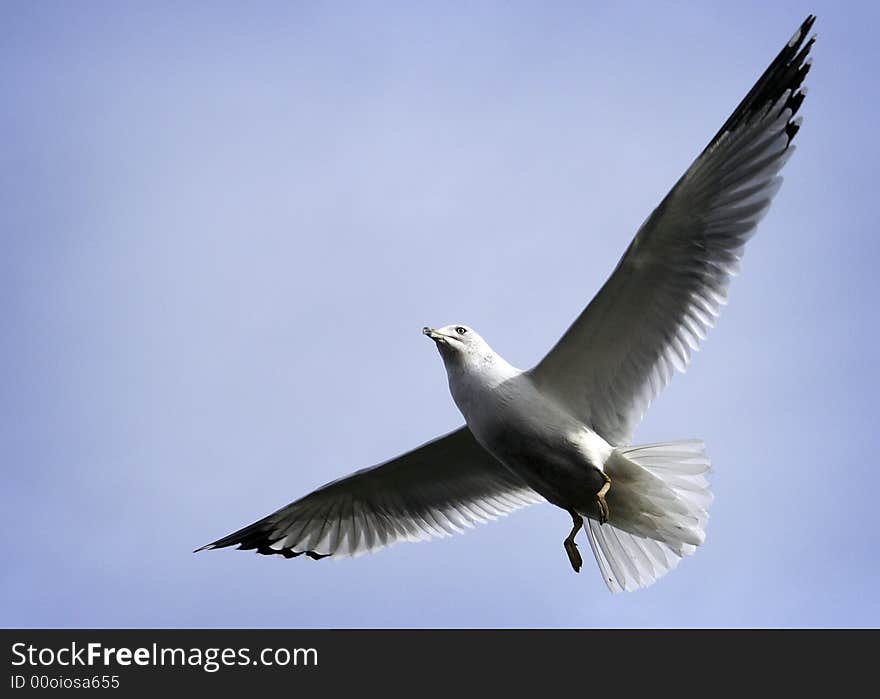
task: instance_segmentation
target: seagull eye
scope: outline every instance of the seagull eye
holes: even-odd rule
[[[459,335],[463,335],[467,333],[467,329],[461,326],[457,326],[456,325],[455,330]]]

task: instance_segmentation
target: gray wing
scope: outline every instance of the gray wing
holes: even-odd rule
[[[289,558],[305,554],[314,559],[330,556],[350,556],[377,550],[401,540],[418,541],[447,536],[543,499],[504,467],[479,445],[465,426],[380,465],[360,471],[328,484],[251,525],[197,550],[220,548],[236,545],[241,549],[254,549],[263,554],[278,554]]]
[[[547,356],[530,372],[540,387],[559,397],[611,444],[627,444],[647,407],[670,379],[674,369],[684,372],[692,351],[696,349],[726,301],[730,279],[737,271],[744,247],[781,185],[780,171],[795,147],[790,145],[801,123],[794,119],[807,91],[800,88],[811,64],[807,57],[816,36],[804,41],[815,19],[811,14],[792,37],[702,153],[643,224],[605,285]]]

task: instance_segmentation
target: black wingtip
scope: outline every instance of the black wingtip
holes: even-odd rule
[[[815,15],[809,14],[792,36],[787,43],[787,48],[793,48],[801,44],[804,37],[808,34],[814,23],[816,18]]]
[[[712,147],[726,132],[734,130],[739,125],[782,97],[788,91],[789,97],[786,106],[790,108],[793,118],[803,101],[805,93],[800,87],[811,67],[809,53],[816,39],[815,35],[808,37],[816,19],[816,15],[810,14],[802,23],[721,128],[711,140],[707,149]],[[797,128],[792,128],[790,137],[797,133]]]
[[[322,554],[311,550],[303,551],[297,551],[287,548],[276,549],[267,544],[264,544],[256,547],[256,553],[263,555],[280,555],[287,559],[294,558],[304,555],[313,560],[320,560],[328,557],[333,554]],[[245,548],[244,545],[238,548]]]
[[[331,556],[332,554],[323,554],[312,550],[302,551],[294,551],[288,548],[277,549],[272,547],[270,542],[258,542],[233,535],[212,543],[205,545],[193,550],[193,553],[198,553],[202,551],[226,547],[238,544],[237,548],[240,550],[255,550],[257,554],[266,555],[280,555],[288,559],[304,555],[313,560],[320,560]]]

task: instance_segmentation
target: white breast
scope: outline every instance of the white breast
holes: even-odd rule
[[[555,445],[557,449],[579,454],[577,461],[601,468],[614,449],[603,438],[588,428],[554,399],[540,392],[528,374],[515,369],[515,373],[502,377],[489,377],[470,374],[450,375],[450,389],[456,403],[478,441],[491,452],[497,454],[503,451],[502,445],[493,443],[500,438],[510,441],[512,432],[536,444]]]

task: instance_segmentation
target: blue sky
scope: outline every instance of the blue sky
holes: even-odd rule
[[[0,624],[7,626],[878,626],[877,490],[878,286],[876,84],[878,8],[872,3],[476,3],[75,3],[3,3],[0,195],[3,217],[0,438],[3,465]],[[705,547],[649,590],[611,597],[591,561],[575,576],[561,547],[569,516],[549,506],[534,507],[457,537],[338,562],[287,561],[228,550],[194,556],[190,550],[256,519],[328,480],[395,455],[461,423],[439,357],[419,329],[457,321],[474,326],[512,363],[527,368],[540,358],[597,290],[638,228],[809,11],[819,15],[809,98],[785,185],[749,247],[728,308],[686,375],[676,377],[638,429],[637,442],[702,436],[713,459],[715,499]]]

